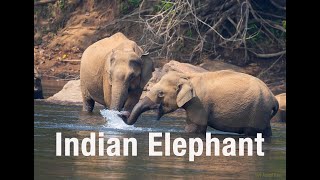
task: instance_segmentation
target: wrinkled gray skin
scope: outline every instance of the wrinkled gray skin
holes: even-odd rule
[[[174,72],[170,72],[162,77],[160,81],[154,85],[144,98],[137,103],[129,117],[125,116],[122,117],[125,123],[131,125],[135,123],[140,115],[144,112],[151,109],[158,109],[158,120],[165,114],[172,112],[179,108],[185,108],[187,115],[185,131],[193,133],[205,133],[208,126],[218,130],[243,134],[250,136],[256,136],[256,133],[262,133],[264,137],[268,137],[272,135],[270,123],[270,119],[275,115],[279,107],[278,102],[267,86],[260,80],[252,76],[242,73],[226,70],[204,73],[185,74]]]
[[[45,98],[43,97],[42,86],[41,81],[41,77],[38,71],[34,68],[34,99],[41,99]]]
[[[103,105],[107,108],[120,111],[123,110],[131,112],[132,109],[139,100],[140,96],[145,85],[151,77],[153,69],[153,63],[151,59],[146,56],[143,56],[143,51],[135,42],[128,39],[121,33],[117,33],[112,36],[101,40],[88,47],[83,54],[81,61],[80,74],[80,83],[83,100],[83,110],[85,111],[92,112],[94,107],[95,101]]]

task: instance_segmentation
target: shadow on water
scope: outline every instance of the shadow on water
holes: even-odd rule
[[[34,119],[34,169],[35,179],[103,179],[108,178],[115,179],[149,179],[153,178],[162,179],[180,178],[230,179],[248,179],[273,178],[286,179],[286,124],[273,124],[273,137],[263,144],[263,150],[266,156],[257,156],[255,145],[253,156],[233,156],[228,157],[222,156],[205,156],[205,146],[204,153],[200,156],[195,158],[195,162],[189,162],[188,149],[185,156],[179,157],[174,155],[171,148],[171,156],[153,157],[149,156],[149,132],[171,132],[171,146],[174,139],[180,137],[187,139],[195,136],[184,133],[185,115],[183,111],[178,111],[172,114],[164,116],[160,121],[155,120],[155,114],[151,112],[144,113],[134,126],[128,126],[112,120],[106,120],[100,113],[101,108],[95,108],[94,112],[90,114],[81,112],[81,106],[51,104],[40,100],[35,100]],[[108,146],[106,141],[110,138],[118,138],[120,139],[133,137],[137,139],[138,156],[134,157],[130,156],[123,156],[123,148],[121,145],[121,156],[109,157],[105,152],[105,156],[98,156],[86,157],[82,155],[81,149],[78,157],[71,156],[69,157],[63,156],[59,157],[55,156],[56,150],[55,140],[56,132],[61,132],[63,137],[74,137],[79,139],[80,143],[83,138],[90,136],[90,132],[104,132],[105,138],[105,150]],[[242,137],[231,133],[217,132],[210,128],[207,130],[213,133],[212,137],[217,137],[221,140],[227,137],[232,137],[236,139]],[[164,152],[164,146],[155,148]],[[158,138],[158,140],[164,144],[164,138]],[[202,138],[205,143],[205,137],[200,137]]]

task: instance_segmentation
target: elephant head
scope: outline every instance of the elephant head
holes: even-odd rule
[[[120,110],[131,111],[133,107],[138,101],[142,91],[145,85],[151,77],[153,69],[153,64],[152,60],[148,57],[143,55],[143,50],[133,42],[127,42],[114,49],[107,56],[105,65],[107,81],[109,86],[111,86],[111,98],[110,109]]]
[[[195,93],[187,75],[181,73],[173,72],[169,72],[161,78],[159,82],[154,85],[146,95],[146,96],[137,103],[133,109],[131,114],[130,114],[129,118],[122,117],[125,123],[131,125],[135,123],[140,115],[147,110],[156,109],[158,110],[158,114],[157,118],[158,120],[165,114],[172,112],[181,107],[182,107],[194,97],[195,97]]]

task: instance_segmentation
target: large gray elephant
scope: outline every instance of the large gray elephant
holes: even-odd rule
[[[279,107],[278,102],[267,86],[260,80],[250,75],[227,70],[213,72],[195,73],[187,75],[182,73],[170,72],[162,77],[159,82],[155,84],[142,100],[137,103],[129,117],[124,115],[121,116],[125,122],[130,125],[134,124],[142,112],[152,109],[158,109],[158,120],[165,114],[172,112],[179,108],[186,109],[187,117],[185,130],[188,132],[201,133],[205,133],[208,126],[222,131],[233,132],[252,136],[259,132],[263,133],[263,136],[268,137],[272,135],[270,120],[276,113]]]
[[[83,110],[90,112],[93,110],[95,102],[98,102],[108,108],[120,111],[120,110],[131,111],[134,106],[139,100],[140,96],[145,85],[151,77],[153,69],[153,61],[147,56],[143,56],[143,51],[135,42],[130,40],[121,33],[117,33],[109,37],[98,41],[87,48],[84,52],[81,60],[80,75],[80,83],[83,100]]]

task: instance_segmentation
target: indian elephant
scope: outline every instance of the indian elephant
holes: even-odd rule
[[[222,71],[186,74],[175,72],[170,72],[162,77],[159,82],[154,85],[144,98],[139,101],[135,106],[130,115],[120,115],[126,124],[132,125],[136,122],[141,113],[151,109],[158,109],[158,120],[165,114],[172,112],[179,108],[185,109],[187,115],[185,131],[196,133],[205,133],[208,126],[218,130],[243,134],[250,136],[254,136],[261,131],[264,137],[268,137],[272,135],[270,120],[276,113],[279,107],[278,102],[267,86],[260,80],[250,75],[228,70],[220,70]]]
[[[82,55],[80,71],[80,83],[83,100],[83,110],[85,111],[92,112],[96,101],[108,108],[120,111],[120,110],[131,111],[134,106],[139,100],[140,96],[145,85],[151,77],[153,69],[153,61],[147,56],[143,55],[143,50],[133,41],[129,40],[126,36],[121,33],[117,33],[109,37],[98,41],[87,48]]]
[[[34,99],[43,99],[44,97],[43,98],[43,93],[41,81],[41,76],[37,69],[35,67],[34,69]]]

